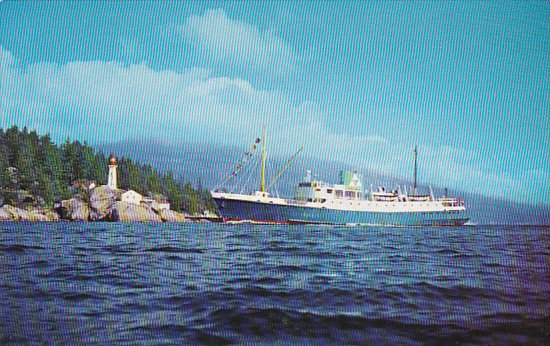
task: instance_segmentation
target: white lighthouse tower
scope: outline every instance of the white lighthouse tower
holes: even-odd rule
[[[109,166],[108,181],[107,185],[110,189],[115,190],[117,189],[117,164],[115,156],[111,154],[109,158]]]

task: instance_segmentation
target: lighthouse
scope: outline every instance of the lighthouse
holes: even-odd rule
[[[112,153],[109,158],[109,168],[108,179],[108,183],[107,185],[110,189],[115,190],[117,189],[117,164],[115,156]]]

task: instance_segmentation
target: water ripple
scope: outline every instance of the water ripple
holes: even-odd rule
[[[549,338],[550,289],[548,272],[550,228],[495,227],[429,228],[403,228],[230,225],[159,225],[91,223],[27,224],[12,223],[0,233],[0,344],[72,344],[78,342],[93,344],[281,344],[420,344],[546,344]]]

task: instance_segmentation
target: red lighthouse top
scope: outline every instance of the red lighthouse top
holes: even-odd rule
[[[115,156],[112,153],[109,158],[109,165],[112,166],[116,166],[117,164]]]

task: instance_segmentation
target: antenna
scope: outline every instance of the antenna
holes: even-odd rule
[[[415,144],[414,155],[414,196],[418,195],[417,194],[417,147]]]

